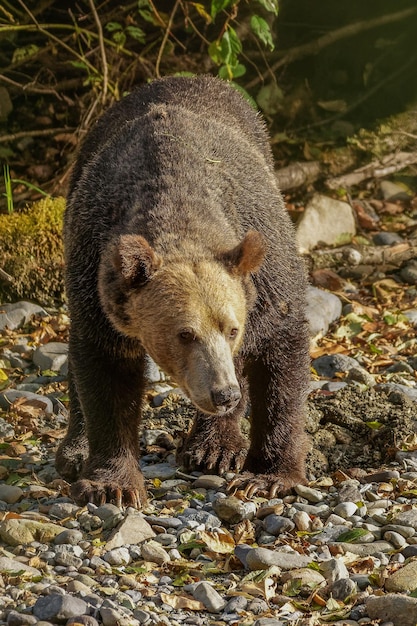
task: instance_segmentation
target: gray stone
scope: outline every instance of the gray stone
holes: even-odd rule
[[[65,368],[68,360],[68,344],[57,342],[50,342],[37,348],[33,354],[33,362],[42,370],[51,370],[55,372],[65,372]]]
[[[202,475],[197,478],[193,484],[193,487],[196,488],[214,489],[216,490],[220,489],[226,485],[226,478],[215,475]]]
[[[417,264],[414,260],[410,260],[406,265],[402,267],[399,273],[402,280],[409,284],[413,285],[417,285]]]
[[[281,580],[283,584],[291,580],[296,580],[300,581],[302,586],[306,586],[311,589],[318,586],[322,586],[326,581],[325,577],[319,572],[315,570],[308,568],[298,568],[282,573]]]
[[[224,613],[237,613],[245,610],[248,604],[248,600],[243,596],[234,596],[227,602],[224,608]]]
[[[272,535],[277,536],[280,534],[292,531],[296,527],[293,521],[285,517],[274,514],[270,514],[264,518],[263,522],[263,526],[266,532]]]
[[[410,194],[402,185],[392,182],[388,180],[383,180],[380,184],[380,188],[384,199],[392,201],[395,200],[410,200]]]
[[[75,617],[71,618],[67,621],[65,626],[99,626],[99,624],[95,618],[93,616],[89,615],[82,615]]]
[[[12,437],[16,436],[15,435],[15,430],[12,425],[7,422],[4,418],[0,418],[0,438],[2,439]],[[6,408],[10,407],[10,403],[7,403],[7,406],[2,408],[8,409]],[[0,397],[0,405],[1,403],[1,395]]]
[[[42,408],[47,415],[51,415],[53,412],[53,404],[51,400],[45,396],[37,394],[27,391],[20,391],[16,389],[6,389],[0,396],[0,408],[8,410],[13,402],[18,399],[23,398],[27,398],[29,402],[35,399],[37,407]]]
[[[248,554],[253,548],[246,544],[238,544],[235,548],[234,553],[244,566],[246,568],[248,567],[247,562],[247,556]]]
[[[318,375],[328,378],[334,378],[337,373],[341,373],[348,372],[351,368],[360,366],[357,360],[346,355],[340,354],[334,354],[332,355],[325,355],[317,358],[312,361],[312,366],[316,371]]]
[[[100,608],[100,615],[104,626],[139,626],[140,622],[133,618],[129,615],[125,615],[121,610],[108,606],[104,606]]]
[[[384,622],[391,621],[396,626],[415,626],[417,622],[417,598],[415,598],[400,594],[390,593],[382,596],[371,596],[366,599],[366,609],[367,613],[371,619],[380,620]]]
[[[345,519],[349,518],[356,513],[357,509],[357,505],[353,502],[340,502],[339,504],[334,507],[334,513],[339,516]]]
[[[26,613],[19,613],[13,610],[8,613],[7,618],[7,626],[31,626],[39,621],[34,616]]]
[[[207,511],[200,510],[198,511],[194,509],[188,508],[190,509],[185,509],[183,513],[178,517],[185,522],[190,521],[194,521],[200,524],[204,524],[207,530],[212,530],[221,526],[221,520],[217,516],[212,514]]]
[[[162,564],[170,561],[169,555],[166,551],[160,544],[155,541],[151,540],[141,546],[141,552],[142,558],[146,561],[153,562],[162,565]]]
[[[385,589],[389,592],[414,592],[417,588],[417,561],[412,561],[407,564],[390,575],[388,577],[385,581]]]
[[[151,527],[143,518],[140,514],[131,514],[126,516],[120,524],[111,534],[106,545],[106,549],[109,550],[125,545],[142,543],[145,540],[155,536],[155,534]]]
[[[114,549],[107,552],[103,555],[103,559],[111,565],[114,566],[120,566],[129,564],[131,560],[130,554],[128,549],[124,547],[120,547]]]
[[[338,549],[343,551],[343,553],[350,552],[357,555],[362,556],[371,556],[376,554],[380,552],[385,553],[392,552],[393,546],[389,543],[385,541],[376,541],[369,543],[347,543],[343,542],[333,543],[329,543],[329,548]]]
[[[21,518],[19,519],[10,519],[0,522],[0,537],[7,545],[16,546],[28,544],[39,540],[45,543],[53,540],[62,530],[60,526],[47,522],[41,522],[34,520]]]
[[[65,519],[69,517],[73,517],[80,511],[80,507],[72,503],[68,502],[56,502],[50,507],[49,512],[50,517],[58,519]]]
[[[350,237],[356,234],[356,227],[355,220],[351,206],[347,203],[319,194],[315,194],[308,203],[297,225],[297,238],[299,250],[302,254],[308,252],[318,245],[323,243],[327,245],[340,245],[342,238]]]
[[[284,626],[284,622],[283,622],[277,618],[273,618],[263,617],[258,619],[254,622],[253,626]]]
[[[374,244],[378,246],[383,245],[390,245],[403,242],[404,240],[398,233],[381,231],[373,235],[372,239]]]
[[[380,482],[388,482],[392,479],[396,480],[396,479],[400,478],[400,473],[396,470],[383,470],[381,471],[375,472],[362,477],[361,481],[365,483]]]
[[[356,480],[352,478],[348,480],[344,480],[340,483],[338,487],[338,498],[339,502],[353,502],[357,503],[362,501],[363,499],[361,492],[359,491],[360,483]]]
[[[0,556],[0,573],[7,573],[5,574],[20,572],[25,572],[31,575],[36,576],[40,576],[41,574],[40,570],[36,568],[32,567],[12,558],[5,556]]]
[[[299,484],[301,485],[296,485],[294,489],[298,495],[306,499],[312,503],[317,503],[322,501],[324,497],[323,493],[320,490],[312,488],[308,486]]]
[[[83,600],[74,596],[68,595],[50,594],[48,595],[39,597],[33,608],[33,614],[40,620],[50,620],[59,623],[64,622],[69,618],[84,614],[87,612],[87,603]]]
[[[349,530],[349,527],[345,525],[333,525],[324,527],[322,531],[318,534],[310,537],[310,542],[314,545],[325,545],[331,542],[337,541],[338,537]]]
[[[309,285],[307,289],[307,300],[306,317],[309,324],[310,335],[313,337],[321,336],[326,334],[331,323],[339,319],[342,312],[342,304],[339,298],[333,294]]]
[[[416,530],[417,530],[417,509],[414,508],[409,510],[400,512],[394,515],[390,522],[392,524],[397,524],[405,526],[409,526]]]
[[[23,301],[11,304],[4,304],[0,305],[0,331],[4,330],[7,326],[12,331],[28,323],[33,315],[47,316],[47,312],[41,307],[29,302]]]
[[[224,609],[226,605],[226,601],[222,597],[208,582],[202,581],[195,586],[192,592],[195,599],[201,602],[209,612],[214,613],[218,613]]]
[[[333,583],[338,580],[349,578],[349,574],[347,569],[342,559],[336,558],[332,558],[328,560],[320,563],[320,569],[327,581]]]
[[[54,539],[54,544],[59,545],[64,544],[77,545],[83,540],[83,536],[82,532],[76,529],[67,529],[57,535]]]
[[[247,512],[243,502],[234,496],[229,496],[225,498],[218,498],[213,501],[213,510],[220,519],[231,524],[235,524],[247,518]]]
[[[19,501],[23,495],[23,491],[20,487],[6,484],[0,482],[0,500],[5,502],[8,504],[13,504]]]
[[[294,568],[302,568],[307,566],[312,560],[310,557],[301,555],[295,552],[288,552],[272,550],[265,548],[253,548],[246,554],[246,563],[250,570],[265,570],[272,566],[276,566],[282,569],[287,570]]]
[[[140,467],[145,478],[149,479],[153,479],[157,478],[161,480],[166,480],[174,477],[176,473],[176,467],[171,465],[167,463],[159,463],[152,465],[145,465]]]
[[[349,597],[357,592],[357,587],[354,581],[353,581],[348,577],[344,578],[341,578],[337,580],[332,584],[331,589],[332,596],[337,600],[345,601]]]

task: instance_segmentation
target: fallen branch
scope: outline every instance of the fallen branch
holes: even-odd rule
[[[296,162],[282,169],[276,170],[275,174],[280,190],[284,191],[287,190],[297,188],[315,181],[320,176],[321,170],[321,164],[317,161],[310,162]]]
[[[417,152],[400,152],[393,155],[388,155],[384,157],[379,161],[372,162],[345,175],[333,178],[326,181],[326,186],[331,189],[335,189],[355,186],[369,178],[381,178],[401,170],[410,165],[417,163]]]
[[[347,265],[351,266],[366,265],[388,266],[399,267],[405,262],[417,256],[417,240],[412,240],[409,242],[403,242],[389,246],[380,246],[350,245],[332,249],[323,249],[311,251],[308,256],[310,260],[310,270],[315,270],[327,268],[335,268]]]
[[[14,278],[9,274],[7,272],[0,268],[0,280],[3,280],[7,282],[12,283],[14,282]]]
[[[66,132],[71,132],[77,129],[73,128],[70,128],[52,128],[39,130],[25,131],[21,131],[16,133],[0,136],[0,143],[5,143],[17,140],[22,138],[29,137],[33,137],[46,136]]]

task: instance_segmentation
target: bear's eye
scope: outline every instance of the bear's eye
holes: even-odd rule
[[[185,343],[190,343],[196,340],[196,336],[195,335],[192,331],[184,330],[179,333],[179,337],[182,342]]]
[[[238,328],[232,328],[230,332],[229,337],[231,339],[235,339],[237,337],[238,333]]]

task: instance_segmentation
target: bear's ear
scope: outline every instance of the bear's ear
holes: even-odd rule
[[[162,264],[162,260],[143,236],[127,234],[121,235],[115,249],[115,253],[113,258],[115,267],[121,274],[123,278],[130,287],[140,287],[150,280],[151,277]]]
[[[233,249],[221,255],[220,259],[232,273],[240,275],[257,272],[259,269],[264,259],[266,251],[266,244],[263,236],[257,231],[253,230],[249,230],[242,241]]]

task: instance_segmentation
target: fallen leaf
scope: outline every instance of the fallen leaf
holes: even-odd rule
[[[194,599],[190,596],[186,595],[180,595],[166,594],[161,592],[160,596],[163,603],[164,603],[176,609],[185,609],[197,611],[205,610],[205,607],[203,603]]]
[[[227,554],[233,552],[235,548],[235,542],[232,536],[228,533],[219,533],[207,531],[200,531],[198,534],[200,540],[202,540],[210,551],[221,554]]]

